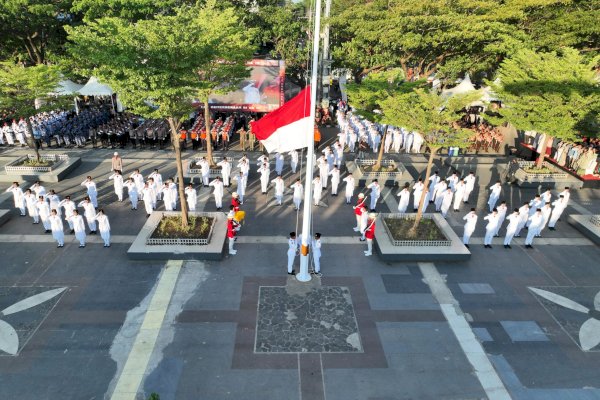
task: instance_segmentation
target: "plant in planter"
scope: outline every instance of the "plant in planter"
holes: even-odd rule
[[[27,165],[31,166],[45,166],[40,158],[41,138],[38,134],[34,138],[34,132],[29,117],[40,112],[64,108],[73,101],[70,97],[54,95],[58,86],[61,77],[59,69],[55,66],[51,66],[43,64],[27,67],[9,62],[1,62],[0,67],[0,113],[17,118],[23,117],[27,123],[26,140],[30,148],[35,150],[37,165]]]
[[[430,90],[422,88],[414,88],[411,92],[386,97],[381,103],[381,108],[387,120],[391,124],[419,132],[423,135],[425,145],[429,150],[429,155],[424,182],[428,182],[430,176],[435,154],[443,147],[448,147],[452,146],[462,148],[468,146],[469,142],[470,131],[460,127],[457,122],[460,118],[460,114],[467,105],[480,98],[481,94],[477,91],[462,95],[453,96],[447,99]],[[423,205],[426,195],[425,189],[420,198],[418,210],[411,228],[407,233],[409,238],[416,238],[423,213]]]
[[[171,138],[175,153],[180,198],[184,200],[184,179],[178,130],[182,123],[193,110],[192,101],[195,97],[208,101],[207,94],[236,83],[250,74],[244,63],[251,58],[254,48],[252,41],[253,31],[247,29],[241,24],[235,9],[227,6],[218,6],[216,0],[210,0],[204,4],[185,5],[175,9],[173,13],[156,15],[153,19],[132,22],[119,17],[101,18],[76,27],[66,27],[69,37],[68,53],[82,68],[86,68],[109,83],[119,94],[124,105],[132,112],[148,118],[167,119],[171,132]],[[181,226],[185,229],[188,225],[187,203],[181,200]]]
[[[576,49],[564,48],[558,52],[544,53],[526,49],[519,50],[515,55],[503,61],[497,73],[497,80],[490,83],[494,91],[506,106],[498,110],[499,116],[486,116],[492,123],[497,124],[507,121],[522,130],[533,130],[544,134],[544,140],[538,148],[543,149],[536,163],[536,169],[542,169],[547,145],[554,138],[569,141],[577,140],[579,132],[583,131],[588,135],[598,132],[599,127],[594,122],[594,116],[600,112],[600,92],[595,70],[597,59],[588,62]]]

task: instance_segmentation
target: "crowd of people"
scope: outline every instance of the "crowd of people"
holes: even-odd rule
[[[600,165],[598,158],[600,151],[600,139],[596,138],[584,138],[579,142],[576,143],[555,138],[551,140],[546,140],[546,135],[531,131],[525,131],[525,143],[531,145],[535,152],[539,154],[543,153],[543,146],[546,141],[546,156],[550,158],[557,164],[581,176],[588,175],[593,175],[600,176]]]

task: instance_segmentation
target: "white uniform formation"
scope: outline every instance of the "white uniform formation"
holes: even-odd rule
[[[373,152],[378,152],[386,127],[378,123],[374,123],[355,115],[351,112],[345,113],[339,110],[336,116],[338,125],[340,130],[339,137],[339,142],[342,148],[347,145],[350,151],[354,152],[358,143],[364,141]],[[402,152],[409,153],[420,153],[423,142],[423,137],[417,132],[411,132],[404,128],[388,126],[383,145],[385,153],[393,152],[398,153]]]

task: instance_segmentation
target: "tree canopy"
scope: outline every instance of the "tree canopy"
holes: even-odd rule
[[[600,89],[594,68],[597,65],[599,58],[586,62],[581,54],[573,49],[566,48],[558,52],[539,52],[523,49],[502,63],[498,71],[498,83],[491,83],[495,92],[505,105],[500,111],[501,117],[491,121],[498,123],[503,120],[509,121],[520,130],[533,130],[566,140],[576,140],[578,133],[593,134],[598,132],[598,113],[600,109]]]

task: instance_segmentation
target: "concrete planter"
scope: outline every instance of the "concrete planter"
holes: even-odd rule
[[[77,157],[71,157],[66,154],[41,154],[40,158],[45,161],[49,161],[53,162],[50,166],[42,167],[38,167],[19,165],[28,159],[36,159],[35,155],[29,154],[20,157],[6,164],[4,168],[4,173],[0,175],[0,182],[23,181],[38,180],[46,182],[58,182],[63,179],[73,170],[81,164],[81,158]]]
[[[355,179],[359,186],[360,185],[367,184],[376,178],[381,185],[394,186],[400,183],[402,175],[405,171],[405,168],[403,164],[397,161],[391,160],[382,160],[382,167],[392,167],[392,170],[388,170],[379,172],[372,172],[366,171],[364,167],[373,165],[378,161],[375,159],[357,159],[346,162],[346,166]]]
[[[600,245],[600,215],[576,215],[570,214],[567,218],[568,222],[572,225],[585,236],[597,245]]]
[[[208,216],[214,218],[209,235],[207,239],[156,239],[150,237],[164,216],[178,216],[179,212],[173,211],[171,212],[153,212],[140,231],[127,253],[129,258],[135,260],[162,260],[171,259],[184,260],[191,259],[214,260],[221,260],[223,256],[223,252],[226,238],[226,217],[224,213],[193,212],[189,212],[189,216]]]
[[[443,217],[439,214],[424,214],[423,218],[432,219],[437,226],[446,238],[446,240],[394,240],[384,220],[386,218],[399,218],[414,219],[416,214],[380,214],[376,226],[375,238],[376,248],[381,258],[386,261],[464,261],[469,259],[471,254],[467,248],[463,245],[461,240]]]
[[[514,178],[519,186],[524,187],[536,187],[540,186],[549,187],[558,187],[573,186],[578,187],[581,185],[581,181],[577,179],[570,174],[550,163],[545,161],[543,163],[543,167],[551,170],[553,172],[543,174],[526,172],[524,168],[529,168],[535,165],[535,161],[527,161],[519,160],[518,163],[519,167],[514,174],[513,178]]]

